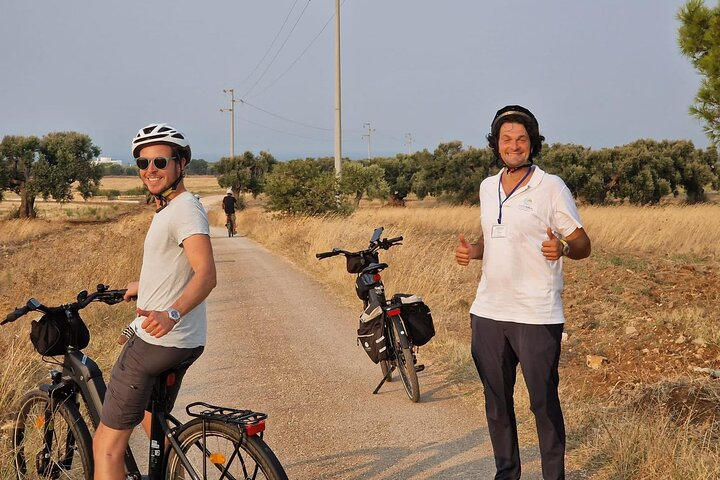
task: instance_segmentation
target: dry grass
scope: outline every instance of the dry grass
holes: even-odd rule
[[[593,241],[594,253],[590,260],[566,263],[566,330],[570,335],[561,360],[561,391],[568,427],[568,463],[575,476],[598,479],[651,478],[693,479],[720,478],[717,422],[706,407],[720,404],[718,386],[697,376],[690,382],[689,366],[720,368],[720,319],[716,310],[720,299],[717,257],[720,246],[713,238],[720,226],[720,206],[635,209],[628,207],[582,208],[581,215]],[[479,383],[470,358],[468,310],[480,276],[480,262],[463,269],[454,264],[453,252],[460,232],[473,239],[480,232],[477,208],[432,206],[427,202],[411,202],[406,209],[381,208],[379,203],[369,202],[349,218],[279,218],[255,206],[237,215],[240,231],[290,259],[322,281],[345,302],[357,307],[352,275],[346,273],[342,257],[318,261],[313,254],[337,246],[350,250],[364,248],[374,227],[383,225],[387,236],[404,235],[404,244],[380,255],[390,266],[383,276],[389,291],[419,293],[433,309],[438,334],[420,354],[430,367],[463,384],[469,401],[481,403]],[[0,252],[0,312],[8,311],[34,295],[47,304],[66,302],[80,290],[104,282],[120,288],[138,276],[142,241],[153,210],[148,208],[103,224],[76,224],[53,221],[0,223],[0,246],[16,236],[43,241],[21,242]],[[0,348],[7,361],[0,364],[0,412],[10,412],[19,395],[36,383],[48,371],[27,341],[29,321],[21,321],[1,329]],[[94,339],[87,351],[106,370],[119,351],[114,342],[120,327],[132,317],[132,306],[91,306],[84,313]],[[534,426],[520,379],[515,400],[521,419],[521,439],[526,446],[535,443]],[[586,353],[604,354],[611,362],[598,371],[585,368]],[[10,478],[8,444],[0,440],[0,478]],[[218,210],[209,212],[212,223],[223,225],[225,216]],[[636,333],[626,334],[627,326],[635,327]]]
[[[130,281],[138,278],[141,259],[142,243],[153,209],[147,209],[106,224],[67,225],[60,229],[52,229],[44,235],[42,241],[29,242],[3,254],[0,282],[0,312],[8,312],[35,296],[43,303],[53,305],[71,301],[81,289],[94,289],[98,283],[108,283],[113,288],[123,288]],[[35,386],[45,376],[52,365],[44,363],[29,343],[29,325],[34,315],[29,315],[14,323],[3,326],[0,333],[0,350],[4,354],[0,366],[0,425],[6,426],[21,395]],[[132,305],[109,306],[94,304],[82,312],[93,337],[91,344],[85,351],[105,370],[109,369],[120,350],[115,341],[121,328],[134,317]],[[7,428],[0,431],[0,478],[13,478]]]
[[[638,478],[719,479],[718,422],[694,423],[688,410],[675,418],[662,408],[644,409],[629,400],[618,403],[615,395],[619,385],[631,385],[640,394],[664,389],[668,378],[686,377],[691,366],[720,368],[720,318],[716,312],[720,294],[717,259],[720,245],[714,238],[720,230],[720,206],[709,205],[693,207],[668,206],[663,208],[583,207],[580,214],[593,241],[594,254],[588,261],[566,263],[566,330],[570,335],[561,360],[562,396],[568,425],[569,467],[578,476],[602,479]],[[404,235],[404,245],[381,253],[381,260],[391,265],[383,274],[387,290],[421,294],[432,308],[438,334],[420,354],[433,368],[464,384],[470,399],[482,400],[477,378],[470,356],[468,311],[480,276],[480,262],[466,269],[456,266],[453,254],[460,231],[474,239],[480,230],[477,207],[425,207],[419,202],[411,208],[380,208],[380,204],[369,204],[348,218],[282,218],[253,207],[238,215],[238,230],[288,258],[323,282],[345,302],[357,306],[352,275],[346,273],[343,257],[317,261],[313,254],[337,246],[351,251],[364,248],[374,227],[383,225],[387,236]],[[515,402],[521,419],[521,439],[526,446],[536,442],[527,396],[519,381]],[[603,354],[610,359],[609,365],[596,372],[585,367],[585,354]],[[713,395],[720,395],[720,386],[698,376],[695,380]],[[216,224],[225,223],[223,214],[211,214]],[[627,326],[634,326],[636,333],[626,334]],[[687,340],[678,344],[679,335]]]

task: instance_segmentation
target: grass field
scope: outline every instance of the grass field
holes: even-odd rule
[[[569,478],[616,479],[720,479],[720,388],[707,372],[720,368],[720,262],[720,244],[715,238],[720,228],[720,206],[707,205],[692,207],[668,206],[660,208],[607,207],[581,208],[581,215],[593,244],[593,254],[588,260],[566,263],[565,307],[568,337],[561,360],[561,396],[567,424]],[[468,400],[481,408],[482,394],[470,357],[468,310],[481,272],[479,261],[464,269],[455,264],[453,254],[460,231],[471,239],[479,233],[478,208],[438,206],[429,202],[410,202],[408,208],[382,208],[371,201],[350,217],[286,218],[268,214],[253,200],[252,207],[238,215],[239,231],[290,259],[323,283],[351,306],[360,307],[353,290],[353,276],[346,273],[343,259],[316,260],[313,254],[337,246],[351,250],[364,248],[374,227],[383,225],[387,236],[404,235],[404,244],[380,255],[391,266],[383,275],[388,290],[421,294],[431,307],[439,334],[420,352],[425,364],[462,385]],[[119,288],[138,275],[142,243],[153,209],[140,207],[106,222],[70,223],[49,219],[33,222],[22,228],[36,229],[30,241],[13,243],[1,234],[20,225],[0,223],[0,312],[8,311],[33,295],[48,303],[66,301],[80,290],[104,281]],[[0,412],[10,412],[19,395],[43,376],[47,368],[32,351],[27,338],[28,322],[3,327],[0,343],[6,361],[0,364]],[[94,336],[88,353],[108,369],[117,354],[116,333],[132,314],[130,306],[88,308],[85,318]],[[534,422],[521,384],[516,395],[523,444],[534,444]],[[10,478],[8,444],[0,438],[0,478]],[[586,355],[603,355],[608,361],[597,370],[586,367]],[[211,211],[211,219],[217,226],[225,222],[223,214]]]

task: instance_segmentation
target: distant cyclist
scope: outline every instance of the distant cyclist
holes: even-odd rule
[[[226,214],[226,225],[231,222],[233,227],[233,235],[237,234],[236,223],[235,211],[240,208],[237,200],[234,196],[231,189],[228,189],[226,197],[223,198],[223,208]]]

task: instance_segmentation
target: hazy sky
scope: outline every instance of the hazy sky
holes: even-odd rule
[[[440,142],[454,140],[481,147],[495,111],[507,103],[519,103],[533,110],[548,142],[576,143],[596,148],[625,144],[639,138],[692,140],[699,148],[709,145],[699,122],[687,113],[701,79],[678,49],[676,14],[683,0],[528,0],[506,1],[454,0],[344,0],[342,10],[343,156],[365,158],[368,147],[364,124],[370,122],[372,155],[388,155],[426,148],[433,150]],[[52,131],[74,130],[89,134],[104,155],[130,162],[129,142],[140,127],[151,122],[168,122],[187,133],[195,156],[212,162],[230,153],[230,114],[218,110],[230,107],[230,97],[222,92],[230,87],[247,104],[236,103],[235,152],[267,150],[280,159],[334,155],[334,0],[83,1],[3,0],[0,10],[0,134],[43,135]],[[414,143],[405,142],[409,132]]]

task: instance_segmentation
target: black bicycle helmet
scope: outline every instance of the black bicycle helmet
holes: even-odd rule
[[[526,108],[519,105],[507,105],[496,112],[491,125],[491,131],[487,136],[488,144],[493,151],[497,161],[503,162],[498,149],[498,137],[501,126],[505,123],[510,122],[522,124],[525,128],[530,138],[531,148],[528,162],[532,164],[534,158],[540,154],[545,137],[540,134],[538,122],[535,116]]]

